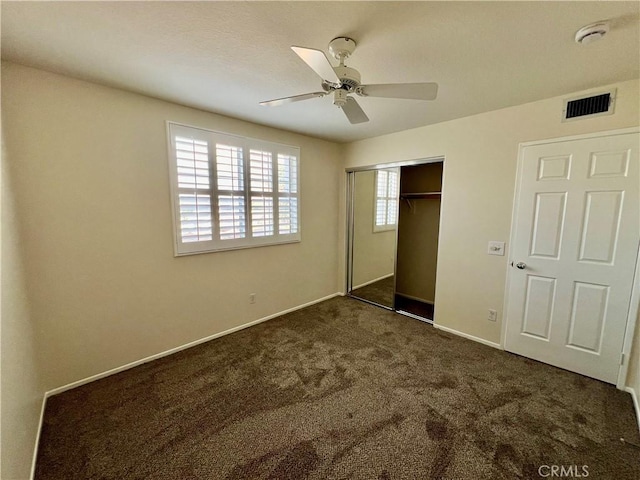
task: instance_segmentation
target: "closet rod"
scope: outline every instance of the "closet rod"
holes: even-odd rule
[[[402,199],[436,199],[441,198],[441,193],[439,192],[421,192],[419,193],[409,193],[401,194],[400,197]]]

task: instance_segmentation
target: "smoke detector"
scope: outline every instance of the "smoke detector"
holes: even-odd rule
[[[608,21],[602,21],[582,27],[581,29],[576,32],[575,39],[576,43],[582,44],[586,44],[591,43],[600,39],[608,32],[610,27]]]

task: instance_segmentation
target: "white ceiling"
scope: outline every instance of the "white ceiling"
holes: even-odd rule
[[[638,77],[640,69],[639,2],[196,2],[2,2],[2,58],[7,60],[259,123],[341,142],[347,142],[439,122]],[[289,48],[292,44],[323,50],[335,36],[351,36],[359,45],[347,64],[361,71],[363,83],[436,82],[440,85],[438,99],[432,102],[356,97],[371,122],[352,126],[328,96],[272,108],[258,105],[259,101],[321,90],[319,78]],[[580,46],[573,41],[574,33],[585,24],[610,18],[613,30],[602,41]]]

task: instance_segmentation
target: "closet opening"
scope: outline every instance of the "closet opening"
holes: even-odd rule
[[[434,318],[438,243],[440,219],[440,208],[444,158],[437,158],[379,165],[372,167],[347,170],[347,201],[347,268],[346,291],[349,296],[432,324]]]

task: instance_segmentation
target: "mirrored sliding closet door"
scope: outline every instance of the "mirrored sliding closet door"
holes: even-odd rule
[[[442,182],[444,163],[441,159],[396,164],[392,167],[381,167],[348,172],[348,210],[349,214],[348,231],[348,267],[347,290],[350,296],[429,322],[433,322],[435,307],[435,296]]]

